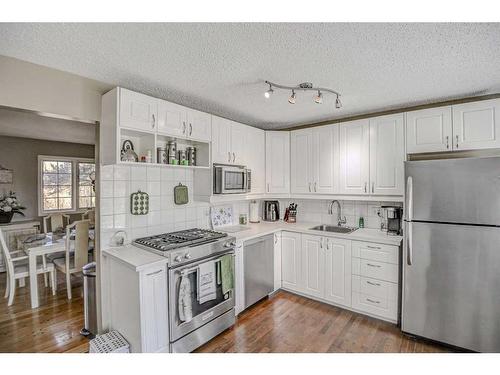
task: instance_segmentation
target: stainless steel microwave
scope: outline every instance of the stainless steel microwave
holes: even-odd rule
[[[251,191],[251,170],[244,166],[226,165],[220,164],[215,164],[213,168],[213,194],[225,194],[248,193]]]

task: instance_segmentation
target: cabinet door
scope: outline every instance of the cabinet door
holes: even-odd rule
[[[370,193],[382,195],[403,195],[404,187],[404,161],[405,157],[404,150],[404,114],[398,114],[370,119]]]
[[[335,193],[338,189],[337,185],[338,179],[339,136],[338,135],[339,129],[338,125],[330,125],[316,128],[312,130],[313,140],[312,154],[313,154],[311,167],[313,172],[313,191],[319,193]]]
[[[290,134],[290,174],[291,184],[290,188],[292,193],[313,193],[313,182],[312,170],[313,162],[312,158],[313,154],[312,145],[312,131],[309,129],[293,131]]]
[[[337,304],[347,306],[351,306],[351,241],[333,238],[328,238],[326,248],[325,292],[325,299]]]
[[[141,276],[141,299],[140,303],[141,317],[141,330],[142,352],[163,352],[168,351],[169,341],[168,327],[167,298],[167,284],[166,269],[162,268],[157,270],[153,269],[144,272]]]
[[[158,100],[158,132],[162,133],[176,137],[186,137],[188,128],[186,121],[187,121],[187,115],[186,108],[182,106],[162,100]]]
[[[408,154],[415,153],[448,151],[452,150],[452,119],[451,106],[433,108],[409,112],[406,113],[406,145]]]
[[[232,160],[231,149],[231,121],[220,117],[213,116],[212,129],[212,163],[228,164]]]
[[[268,131],[266,134],[266,193],[290,193],[290,143],[289,132],[281,131]]]
[[[188,109],[187,112],[187,128],[186,133],[189,138],[201,141],[210,142],[211,138],[212,117],[210,114],[199,111]]]
[[[158,99],[124,89],[120,89],[120,112],[119,123],[120,127],[132,128],[144,131],[152,132],[156,131],[158,116]]]
[[[462,104],[452,106],[453,116],[453,150],[466,150],[492,148],[500,148],[500,99],[482,101]]]
[[[281,245],[281,280],[282,287],[290,290],[301,291],[301,233],[282,232]]]
[[[369,120],[364,119],[340,124],[340,193],[347,194],[368,194],[369,172]]]
[[[247,136],[246,149],[247,161],[246,165],[251,169],[251,194],[261,194],[265,193],[265,131],[251,127],[247,127]]]
[[[282,255],[281,256],[282,249],[282,234],[279,232],[274,234],[274,292],[281,288],[281,279]]]
[[[247,126],[245,125],[234,122],[231,122],[231,163],[238,165],[247,165],[247,145],[249,140],[247,138]]]
[[[314,297],[323,297],[324,293],[324,249],[323,249],[325,241],[323,237],[302,234],[302,241],[301,257],[302,261],[302,292]]]

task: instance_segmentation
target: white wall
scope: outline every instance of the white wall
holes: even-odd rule
[[[64,116],[81,121],[99,121],[101,116],[101,95],[113,88],[110,85],[68,73],[4,56],[0,56],[0,105],[9,107],[18,108]]]

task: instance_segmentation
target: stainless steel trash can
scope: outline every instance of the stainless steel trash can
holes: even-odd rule
[[[96,262],[92,262],[85,265],[82,269],[84,281],[84,323],[85,325],[80,332],[82,335],[87,336],[94,337],[97,332],[97,317],[96,294]]]

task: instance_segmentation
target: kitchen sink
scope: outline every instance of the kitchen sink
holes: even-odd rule
[[[357,228],[349,227],[345,227],[329,225],[322,224],[324,225],[320,225],[310,228],[310,230],[316,230],[326,232],[339,233],[346,234],[351,233],[357,229]]]

